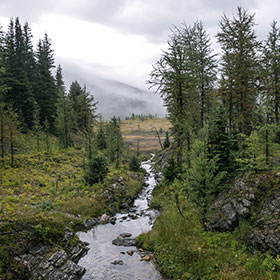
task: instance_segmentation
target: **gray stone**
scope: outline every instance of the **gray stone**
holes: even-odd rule
[[[112,243],[113,245],[120,246],[126,246],[124,247],[135,246],[136,244],[136,240],[131,238],[117,238],[113,240]]]
[[[112,262],[111,263],[111,264],[116,265],[122,265],[125,263],[121,260],[116,260]]]
[[[99,222],[101,224],[105,224],[109,222],[109,218],[110,218],[107,214],[103,214],[100,219]]]
[[[110,217],[109,222],[114,225],[116,222],[117,218],[115,217]]]
[[[87,228],[91,228],[97,225],[97,223],[96,219],[91,220],[89,219],[85,219],[84,222],[84,226]]]
[[[69,260],[64,264],[65,265],[61,267],[61,270],[65,273],[69,275],[73,275],[73,274],[78,276],[82,276],[85,272],[85,268],[82,267],[72,261]]]
[[[118,238],[120,237],[125,238],[131,237],[133,235],[130,233],[121,233]]]

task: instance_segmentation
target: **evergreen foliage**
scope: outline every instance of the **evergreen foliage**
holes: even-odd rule
[[[167,130],[165,140],[163,144],[163,148],[166,149],[170,146],[169,135]]]
[[[103,181],[108,173],[109,170],[106,158],[103,156],[97,156],[89,160],[89,161],[86,166],[85,175],[85,177],[84,177],[87,184],[92,185]]]
[[[179,168],[177,163],[176,162],[173,158],[170,158],[166,166],[163,171],[163,175],[166,182],[169,183],[173,182],[176,178],[178,178],[180,172],[180,168]]]
[[[120,126],[120,121],[115,117],[113,117],[107,126],[107,132],[106,130],[107,140],[107,145],[106,143],[107,149],[107,153],[109,158],[111,162],[116,162],[117,167],[119,164],[120,157],[123,149],[123,140],[121,131]]]
[[[242,133],[249,135],[254,127],[257,97],[257,93],[260,69],[260,65],[258,56],[258,52],[261,44],[257,41],[254,29],[255,24],[254,19],[254,15],[250,15],[247,11],[238,6],[236,16],[231,20],[224,15],[219,23],[221,31],[216,35],[221,46],[222,54],[220,90],[220,96],[228,111],[229,131],[237,130]]]
[[[134,157],[133,155],[130,159],[129,165],[129,169],[130,171],[134,171],[136,172],[140,170],[140,161],[138,157],[134,155]]]

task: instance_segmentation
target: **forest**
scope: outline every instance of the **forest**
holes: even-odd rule
[[[258,40],[255,30],[255,16],[239,6],[232,18],[223,15],[218,23],[220,31],[215,35],[221,50],[217,55],[212,48],[210,37],[200,20],[190,25],[184,22],[179,26],[173,26],[168,41],[168,47],[154,65],[147,82],[151,89],[163,99],[169,125],[162,129],[153,128],[161,147],[155,152],[155,172],[158,180],[150,207],[158,209],[161,213],[150,232],[141,234],[136,238],[137,246],[153,253],[154,261],[164,277],[177,279],[280,279],[280,245],[279,226],[280,200],[279,193],[280,171],[279,166],[280,144],[280,31],[277,22],[273,21],[265,41]],[[117,116],[105,122],[96,112],[98,104],[92,93],[75,81],[66,89],[61,65],[55,66],[54,51],[47,33],[38,43],[35,51],[32,42],[32,31],[27,22],[22,26],[18,17],[11,20],[6,33],[0,30],[0,134],[1,164],[0,273],[0,279],[29,279],[30,271],[19,257],[36,245],[47,244],[52,248],[71,248],[78,240],[65,243],[65,228],[73,233],[85,226],[85,220],[105,214],[112,216],[134,199],[141,189],[145,173],[140,166],[140,160],[147,159],[147,150],[141,152],[141,143],[147,134],[138,122],[137,136],[130,134],[125,138],[122,131],[130,131],[125,125],[125,121],[153,122],[153,116],[134,115],[122,121]],[[135,139],[140,136],[136,150],[129,149],[125,139]]]

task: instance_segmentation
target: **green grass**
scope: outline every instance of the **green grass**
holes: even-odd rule
[[[159,187],[155,192],[154,204],[162,209],[161,215],[157,220],[151,232],[141,235],[137,238],[138,246],[148,250],[152,250],[159,266],[162,272],[167,278],[178,279],[230,280],[237,280],[244,279],[248,280],[265,279],[280,279],[280,257],[275,259],[268,254],[262,254],[259,252],[251,252],[247,249],[244,237],[248,229],[248,225],[244,222],[235,232],[231,233],[205,232],[202,228],[198,209],[183,195],[180,196],[180,203],[184,217],[180,215],[175,202],[173,190],[177,188],[176,183],[168,187]]]
[[[136,176],[128,170],[128,166],[122,165],[116,170],[114,163],[110,167],[110,171],[104,182],[90,186],[85,184],[84,177],[85,152],[81,149],[70,148],[65,150],[59,150],[57,146],[53,146],[52,152],[37,152],[32,147],[27,154],[27,141],[23,149],[17,151],[15,158],[15,167],[10,167],[8,157],[4,159],[0,175],[1,188],[0,197],[0,279],[29,279],[23,266],[14,261],[14,256],[23,254],[30,242],[49,244],[56,246],[63,246],[64,227],[68,227],[72,230],[80,229],[83,224],[84,219],[98,217],[105,213],[109,214],[120,208],[121,204],[134,197],[141,190],[144,175],[140,173]],[[121,175],[124,179],[123,189],[113,189],[113,185]],[[103,193],[108,189],[114,198],[114,203]]]

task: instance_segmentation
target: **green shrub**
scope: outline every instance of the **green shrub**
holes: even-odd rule
[[[173,158],[170,158],[166,167],[164,168],[163,173],[164,179],[169,183],[173,182],[176,178],[178,178],[179,173],[179,169],[177,164]]]
[[[99,182],[103,182],[104,179],[107,175],[109,171],[108,166],[108,164],[106,158],[103,156],[97,156],[90,160],[86,166],[85,171],[85,175],[84,177],[87,184],[91,185]]]
[[[131,157],[129,164],[129,170],[132,171],[136,171],[136,172],[140,170],[140,161],[136,156],[132,156],[134,157]]]

